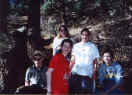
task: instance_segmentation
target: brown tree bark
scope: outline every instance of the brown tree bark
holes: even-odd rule
[[[33,40],[34,44],[37,44],[40,39],[41,39],[40,32],[40,0],[31,0],[30,4],[29,5],[30,13],[29,11],[28,20],[28,27],[31,28],[32,28],[32,34],[31,39]]]

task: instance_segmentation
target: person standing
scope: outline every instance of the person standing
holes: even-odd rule
[[[53,57],[50,62],[49,67],[47,73],[47,88],[48,94],[57,95],[67,95],[69,91],[67,90],[69,89],[68,82],[69,77],[70,73],[69,66],[69,60],[68,62],[67,58],[71,51],[72,47],[72,41],[69,39],[64,39],[61,44],[61,49],[59,53],[58,53],[54,56]]]
[[[83,94],[92,93],[94,87],[93,85],[94,83],[92,78],[94,73],[94,66],[95,68],[94,64],[100,56],[99,57],[99,53],[98,49],[94,43],[90,42],[89,37],[91,36],[90,32],[88,28],[85,28],[81,30],[81,42],[77,43],[73,46],[71,61],[70,63],[71,75],[69,82],[69,88],[70,94],[75,94],[75,93],[79,94]]]
[[[59,31],[56,37],[54,38],[53,43],[53,55],[55,55],[57,53],[60,48],[61,43],[64,39],[69,38],[69,32],[66,26],[65,25],[61,25],[59,29]]]

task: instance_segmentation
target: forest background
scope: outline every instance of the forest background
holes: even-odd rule
[[[52,47],[51,49],[53,39],[56,35],[58,31],[58,27],[62,24],[65,24],[70,32],[70,33],[74,40],[79,41],[80,39],[79,33],[82,28],[88,27],[93,35],[91,39],[94,43],[96,43],[100,51],[104,45],[109,45],[112,49],[114,53],[114,59],[120,62],[123,67],[124,71],[123,77],[128,80],[129,74],[132,70],[132,12],[132,0],[0,0],[0,53],[1,57],[0,72],[0,88],[2,92],[5,89],[10,89],[15,88],[21,85],[23,85],[24,81],[25,71],[28,66],[32,64],[30,61],[34,49],[41,48],[45,49],[45,52],[47,56],[46,61],[47,65],[52,55]]]

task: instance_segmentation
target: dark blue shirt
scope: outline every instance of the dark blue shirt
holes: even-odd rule
[[[107,66],[107,65],[103,63],[104,64],[100,64],[98,71],[99,78],[98,76],[99,80],[99,84],[103,86],[105,89],[109,89],[110,88],[114,85],[117,84],[117,85],[121,83],[122,75],[123,70],[122,69],[121,65],[117,62],[113,62],[111,65]]]

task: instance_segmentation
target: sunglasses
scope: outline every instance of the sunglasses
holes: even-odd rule
[[[39,61],[42,57],[42,55],[40,54],[35,54],[33,57],[33,59]]]
[[[34,57],[39,56],[41,57],[42,56],[39,52],[38,54],[35,54]]]

